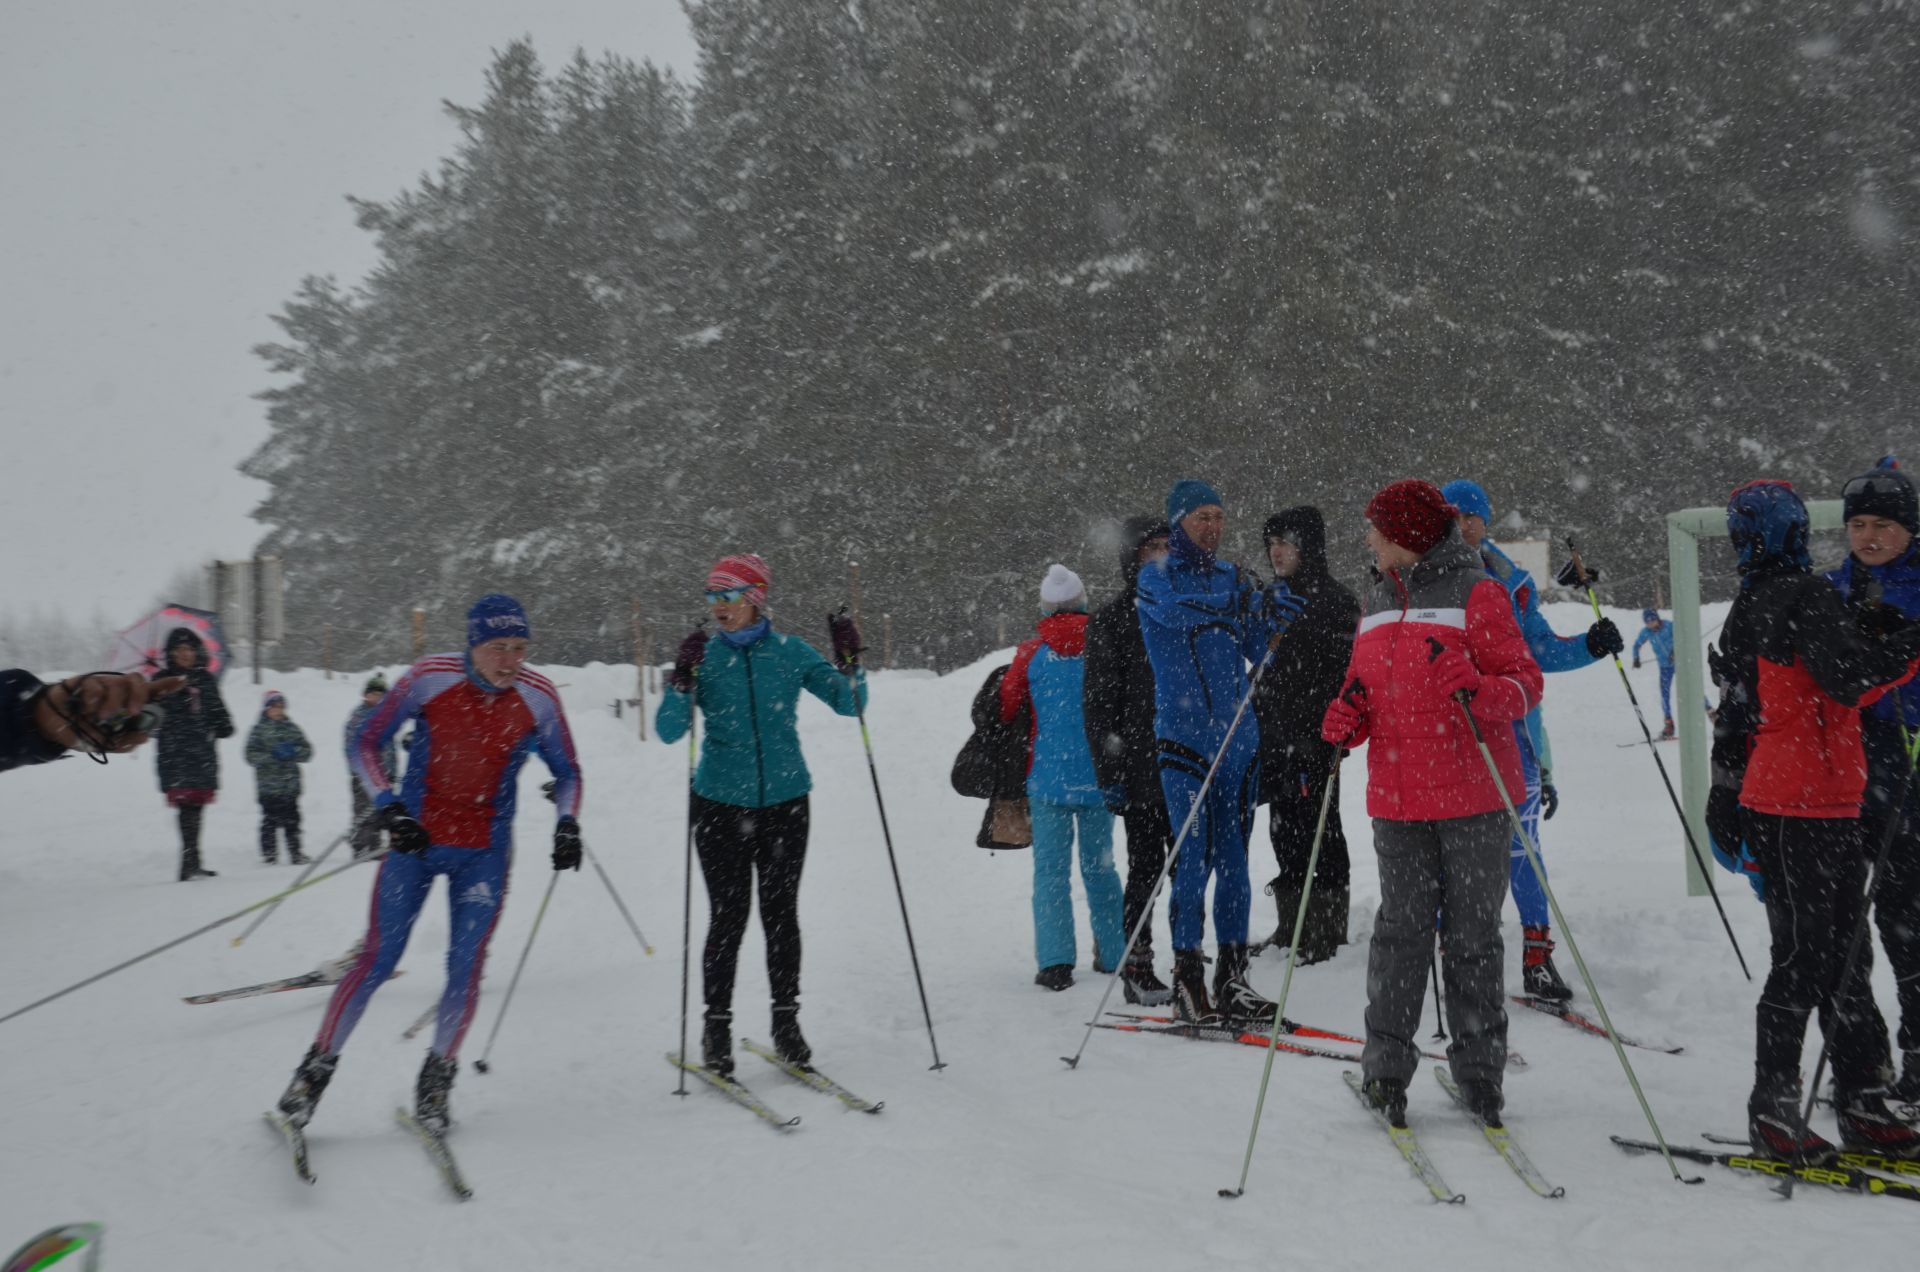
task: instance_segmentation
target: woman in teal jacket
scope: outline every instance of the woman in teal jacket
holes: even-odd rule
[[[705,1012],[703,1063],[718,1074],[732,1073],[731,1006],[739,949],[747,925],[756,876],[772,997],[772,1042],[789,1062],[806,1067],[812,1054],[797,1025],[801,944],[797,899],[809,832],[809,777],[795,728],[799,693],[810,692],[841,715],[854,716],[866,705],[858,630],[849,618],[829,619],[835,664],[799,638],[773,631],[765,610],[771,573],[757,555],[724,557],[707,576],[706,599],[719,633],[694,632],[683,640],[655,721],[659,738],[670,745],[687,735],[696,704],[706,719],[691,801],[694,840],[711,907],[702,965]]]

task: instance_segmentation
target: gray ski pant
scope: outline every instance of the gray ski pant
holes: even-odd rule
[[[1501,914],[1508,888],[1510,823],[1504,810],[1460,818],[1413,822],[1373,819],[1373,829],[1382,897],[1369,949],[1367,1035],[1362,1061],[1365,1077],[1410,1080],[1420,1057],[1415,1035],[1419,1027],[1434,948],[1436,914],[1444,950],[1441,967],[1451,1041],[1447,1056],[1455,1079],[1501,1082],[1507,1055]]]

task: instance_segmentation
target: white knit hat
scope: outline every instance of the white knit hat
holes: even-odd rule
[[[1040,592],[1043,612],[1050,613],[1066,610],[1085,610],[1085,591],[1083,582],[1077,574],[1062,564],[1054,563],[1050,567],[1041,585]]]

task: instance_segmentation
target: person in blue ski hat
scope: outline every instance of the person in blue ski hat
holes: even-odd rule
[[[1632,665],[1637,670],[1641,665],[1641,648],[1650,643],[1659,669],[1659,680],[1664,720],[1662,739],[1671,739],[1676,735],[1671,705],[1671,688],[1675,674],[1674,659],[1674,637],[1672,627],[1665,622],[1657,609],[1649,607],[1643,611],[1643,629],[1637,636],[1632,649],[1633,660]]]
[[[1484,488],[1469,479],[1455,479],[1442,487],[1443,497],[1460,511],[1457,520],[1463,539],[1480,554],[1489,575],[1506,588],[1528,649],[1543,672],[1566,671],[1584,667],[1623,650],[1625,642],[1613,621],[1600,617],[1583,636],[1564,637],[1554,632],[1540,610],[1538,590],[1530,574],[1512,561],[1488,536],[1493,509]],[[1564,1002],[1573,995],[1553,964],[1550,904],[1526,857],[1524,841],[1516,834],[1510,851],[1510,888],[1523,924],[1523,992],[1531,997]],[[1539,823],[1557,812],[1558,794],[1553,778],[1551,751],[1539,705],[1513,726],[1520,745],[1526,789],[1517,811],[1537,849],[1540,845]]]
[[[1254,992],[1247,978],[1250,899],[1246,845],[1259,795],[1257,725],[1250,710],[1242,710],[1249,691],[1248,662],[1258,664],[1305,606],[1280,580],[1267,586],[1216,556],[1227,526],[1220,493],[1203,480],[1177,481],[1167,496],[1168,556],[1140,567],[1135,605],[1155,682],[1155,730],[1161,779],[1171,825],[1176,828],[1174,882],[1169,911],[1175,957],[1175,1014],[1194,1022],[1217,1014],[1238,1021],[1272,1021],[1276,1005]],[[1211,1000],[1207,988],[1203,950],[1206,890],[1212,879],[1217,956]]]

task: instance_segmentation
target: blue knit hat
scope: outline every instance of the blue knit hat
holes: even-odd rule
[[[1178,525],[1182,519],[1198,508],[1208,505],[1222,505],[1223,501],[1215,489],[1205,482],[1195,479],[1185,479],[1176,483],[1168,494],[1166,504],[1167,520],[1170,527]]]
[[[1492,511],[1489,499],[1482,487],[1468,479],[1456,479],[1445,484],[1441,489],[1443,495],[1449,503],[1455,506],[1461,515],[1475,515],[1490,524],[1492,520]]]
[[[1643,623],[1661,621],[1661,617],[1657,609],[1653,608],[1648,608],[1643,611]]]
[[[504,638],[531,638],[530,625],[524,610],[518,601],[506,594],[492,593],[479,598],[470,609],[467,618],[468,648],[490,640]]]

